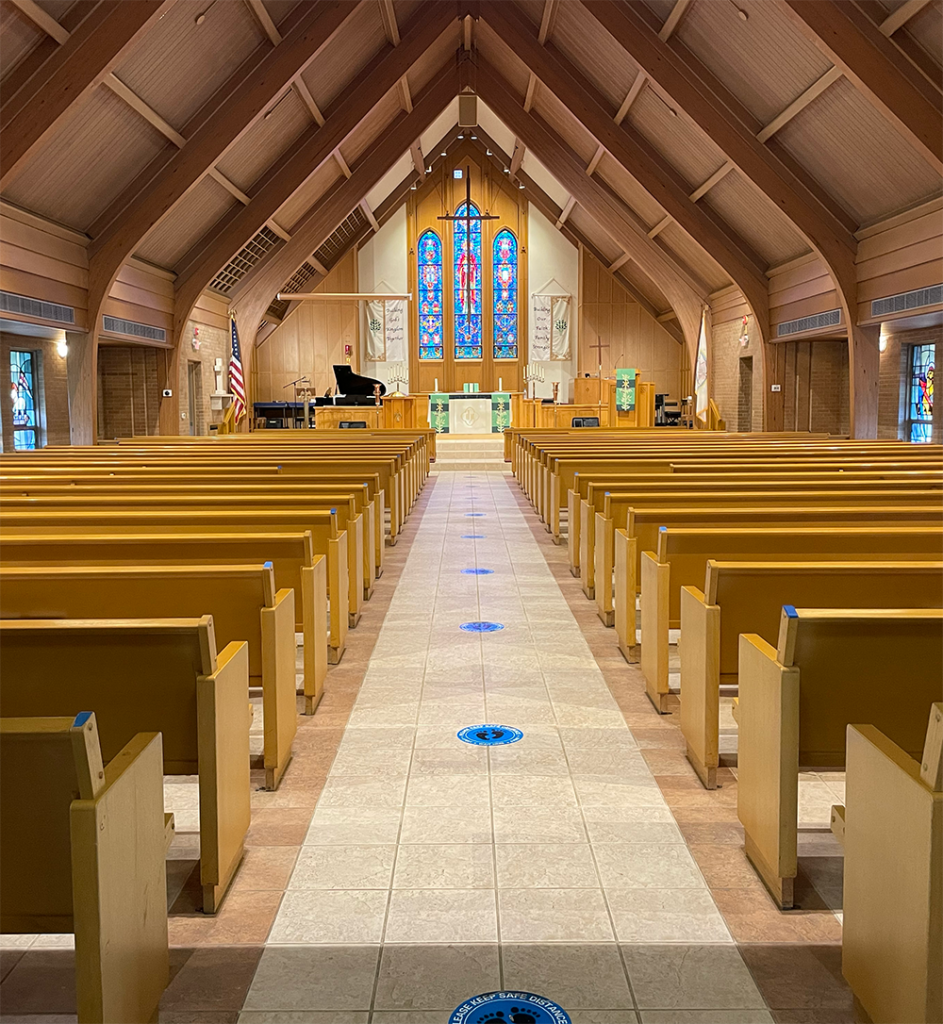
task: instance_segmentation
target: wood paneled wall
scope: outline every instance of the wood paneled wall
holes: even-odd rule
[[[470,144],[458,149],[454,158],[442,164],[410,198],[408,208],[409,279],[412,295],[410,333],[411,342],[410,377],[413,391],[433,391],[437,379],[440,390],[461,391],[464,383],[478,383],[482,391],[497,390],[500,377],[505,392],[523,390],[523,368],[527,361],[528,338],[527,203],[524,192],[511,186]],[[454,283],[451,222],[437,220],[440,216],[453,214],[466,195],[465,170],[470,171],[472,202],[484,212],[496,215],[501,219],[482,223],[483,343],[483,360],[455,360],[454,355],[453,296]],[[494,237],[504,228],[510,229],[518,238],[518,358],[514,360],[494,360],[493,355],[492,250]],[[444,343],[444,360],[419,360],[417,240],[428,227],[438,232],[443,247]],[[463,170],[462,179],[453,178],[453,170]]]
[[[291,312],[283,323],[257,347],[252,355],[250,374],[250,401],[293,401],[293,389],[285,386],[300,376],[307,376],[318,396],[336,384],[332,365],[345,363],[345,344],[350,346],[351,367],[359,373],[360,331],[361,318],[357,301],[332,302],[302,302]],[[318,292],[357,292],[358,288],[356,251],[352,249],[314,290]]]
[[[682,364],[686,362],[683,348],[628,292],[611,273],[584,249],[581,262],[581,285],[579,307],[579,336],[578,375],[596,375],[601,363],[604,376],[614,376],[616,368],[638,368],[642,381],[654,381],[656,392],[669,394],[674,401],[681,396]]]

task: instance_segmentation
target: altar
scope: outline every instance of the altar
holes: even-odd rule
[[[512,424],[514,399],[518,395],[507,392],[457,392],[453,393],[429,393],[429,426],[439,433],[462,434],[485,434],[501,433]]]

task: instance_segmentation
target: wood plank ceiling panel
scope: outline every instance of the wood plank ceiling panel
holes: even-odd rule
[[[368,66],[387,43],[378,3],[367,3],[361,5],[345,23],[319,56],[303,73],[302,78],[322,111],[326,112],[331,103],[342,95],[348,83],[364,68]]]
[[[289,89],[230,149],[217,164],[218,169],[243,191],[251,191],[251,187],[268,168],[275,165],[292,144],[312,123],[311,115],[301,99],[294,90]]]
[[[675,108],[664,101],[651,86],[646,85],[641,91],[629,111],[626,121],[645,136],[652,146],[674,166],[693,190],[712,174],[724,161],[724,156],[708,137],[680,111],[674,113]]]
[[[901,31],[909,34],[933,59],[937,65],[943,65],[943,4],[938,0],[933,0],[904,25]]]
[[[17,8],[12,4],[2,4],[0,8],[0,77],[5,79],[16,66],[46,38],[45,34]]]
[[[708,293],[717,290],[731,283],[730,277],[703,248],[676,224],[672,222],[657,235],[657,242],[678,258],[680,262],[689,267],[707,286]]]
[[[548,89],[538,89],[532,110],[545,120],[566,143],[587,165],[592,158],[597,148],[597,142],[568,109]]]
[[[664,22],[671,13],[677,0],[645,0],[646,5],[657,14],[660,20]]]
[[[29,210],[84,232],[137,174],[141,172],[160,151],[170,144],[161,133],[104,86],[100,86],[61,127],[53,131],[24,166],[23,170],[5,193],[5,198]]]
[[[304,0],[264,0],[265,7],[277,27],[299,2],[304,2]]]
[[[222,186],[212,178],[206,177],[153,229],[138,248],[136,255],[149,262],[173,270],[179,259],[225,215],[238,201]]]
[[[419,94],[438,72],[449,55],[454,53],[459,44],[460,30],[460,24],[456,18],[455,23],[448,27],[415,63],[407,75],[411,95]]]
[[[677,39],[693,52],[762,124],[768,123],[828,70],[831,65],[808,40],[803,37],[776,4],[763,0],[738,0],[737,4],[700,1],[690,6],[677,31]],[[749,17],[745,22],[737,14],[742,9]]]
[[[522,103],[526,94],[530,76],[528,71],[507,43],[484,22],[479,22],[476,34],[477,46],[483,57],[493,65],[501,69],[502,74],[515,90],[517,102]]]
[[[600,226],[596,220],[582,207],[578,205],[573,208],[568,218],[567,223],[577,234],[581,234],[593,244],[602,256],[606,258],[608,263],[612,263],[622,255],[622,249]]]
[[[394,10],[398,25],[402,26],[407,23],[420,7],[423,0],[394,0]]]
[[[807,252],[808,246],[779,208],[734,169],[717,183],[699,202],[712,210],[734,229],[771,267]]]
[[[205,21],[199,26],[194,18],[204,10],[203,6],[191,3],[177,3],[146,33],[115,72],[116,76],[180,132],[203,104],[230,77],[258,45],[271,46],[258,22],[244,3],[216,3],[205,7]]]
[[[274,219],[280,225],[289,230],[318,199],[335,183],[344,176],[335,161],[326,161],[294,194],[276,213]]]
[[[637,66],[619,45],[579,3],[572,3],[563,1],[557,5],[550,42],[570,59],[609,101],[615,113],[627,95],[638,72]]]
[[[351,134],[342,147],[343,155],[349,164],[355,164],[358,159],[373,143],[382,130],[389,125],[402,110],[400,95],[396,89],[391,89]],[[403,140],[404,153],[408,146],[409,140]]]
[[[596,168],[596,176],[609,185],[637,214],[646,225],[652,226],[665,216],[664,210],[636,180],[608,153],[604,153]]]
[[[776,139],[859,223],[874,222],[940,193],[940,180],[929,165],[897,132],[847,79],[842,79],[816,99],[778,133]]]

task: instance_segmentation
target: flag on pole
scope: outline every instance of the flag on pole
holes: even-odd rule
[[[240,350],[235,315],[231,312],[231,355],[229,368],[230,390],[234,397],[233,407],[234,411],[233,416],[234,423],[238,424],[246,412],[246,396]]]

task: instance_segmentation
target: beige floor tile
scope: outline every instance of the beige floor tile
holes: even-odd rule
[[[398,853],[393,881],[393,889],[470,889],[494,887],[494,862],[493,849],[490,844],[474,844],[424,845],[401,845]]]
[[[631,1008],[633,1003],[619,949],[615,944],[527,944],[507,943],[502,950],[504,984],[507,988],[532,992],[555,1001],[569,1012],[580,1008],[607,1009]]]
[[[425,889],[413,890],[399,889],[392,892],[384,940],[389,943],[460,943],[497,941],[497,924],[494,889],[441,889],[435,890]]]
[[[588,839],[579,808],[559,807],[548,813],[547,807],[535,806],[495,806],[492,811],[494,826],[494,840],[498,843],[526,844],[537,843],[586,843]]]
[[[433,945],[427,943],[412,945],[386,945],[383,950],[377,981],[375,1007],[379,1010],[401,1010],[452,1009],[473,995],[498,990],[501,984],[497,945],[492,944],[472,945],[467,944]],[[424,1018],[411,1015],[395,1019],[417,1023]]]
[[[606,906],[601,890],[591,889],[498,889],[498,899],[502,942],[611,942],[614,938]]]
[[[494,849],[497,872],[497,885],[502,888],[599,888],[600,884],[590,846],[578,844],[497,844]]]
[[[487,813],[490,809],[491,800],[489,778],[485,775],[410,775],[406,796],[407,807],[434,807],[459,808],[470,814],[478,814]]]
[[[300,890],[286,892],[268,940],[272,944],[307,944],[376,943],[380,941],[389,894],[387,890]]]
[[[714,947],[702,945],[674,946],[640,945],[623,947],[626,965],[638,1006],[643,1012],[647,1009],[719,1009],[766,1009],[765,1003],[736,947]]]
[[[382,778],[350,776],[329,776],[317,808],[348,806],[352,807],[389,808],[399,809],[404,801],[407,777]]]
[[[389,889],[396,849],[396,845],[307,845],[301,848],[288,889]]]
[[[577,798],[570,778],[550,776],[498,774],[491,777],[492,800],[495,807],[526,806],[544,806],[555,812],[558,807],[577,807]]]
[[[269,947],[263,953],[248,993],[244,1011],[303,1011],[370,1010],[380,950],[377,945],[365,946],[349,946]]]
[[[606,894],[619,942],[644,944],[659,943],[728,943],[732,940],[722,917],[714,903],[709,890],[702,889],[607,889]]]
[[[400,844],[428,844],[489,843],[493,842],[492,817],[486,813],[470,812],[464,807],[421,806],[407,805],[404,812]]]
[[[595,853],[602,884],[607,888],[625,889],[629,888],[666,889],[705,888],[706,884],[696,863],[685,845],[680,843],[668,844],[629,843],[625,844],[600,844]]]

